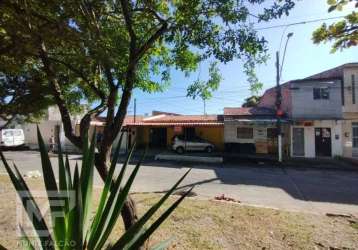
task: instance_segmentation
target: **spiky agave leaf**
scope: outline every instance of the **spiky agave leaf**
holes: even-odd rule
[[[154,214],[164,203],[180,184],[189,173],[191,170],[190,168],[165,195],[154,205],[130,228],[125,232],[122,236],[114,245],[114,249],[120,249],[124,248],[126,244],[128,244],[133,236],[132,235],[139,233],[139,232],[150,219]]]
[[[93,249],[96,245],[103,232],[104,228],[108,222],[109,218],[112,216],[112,212],[114,208],[115,204],[115,203],[120,192],[120,186],[124,175],[132,155],[134,151],[135,146],[135,142],[132,146],[126,159],[118,176],[114,182],[112,186],[109,182],[108,187],[110,190],[110,194],[104,206],[103,211],[97,211],[98,214],[99,212],[99,217],[98,221],[94,221],[95,225],[93,225],[93,231],[92,231],[88,241],[88,245],[89,249]]]
[[[64,207],[58,204],[62,202],[60,195],[58,191],[56,180],[48,153],[42,136],[38,126],[37,129],[37,134],[39,146],[42,165],[43,174],[43,178],[45,185],[49,203],[50,205],[51,215],[55,240],[60,242],[66,240],[65,229],[66,231],[65,218]]]
[[[49,230],[41,213],[39,208],[34,199],[28,187],[17,168],[14,164],[14,172],[10,167],[7,162],[2,152],[0,150],[0,156],[5,168],[9,175],[10,179],[14,186],[20,198],[24,208],[30,219],[38,236],[42,246],[45,246],[44,249],[53,250],[53,241]]]

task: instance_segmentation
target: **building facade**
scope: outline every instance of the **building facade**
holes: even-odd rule
[[[253,155],[251,154],[261,154],[276,155],[278,151],[277,138],[277,124],[276,113],[274,109],[265,107],[254,107],[250,108],[224,108],[224,139],[226,151],[233,153],[246,155],[245,154]],[[283,146],[283,150],[286,156],[288,154],[289,140],[289,127],[286,120],[282,118]]]
[[[286,113],[291,124],[290,135],[291,135],[290,154],[293,157],[332,157],[336,156],[353,157],[358,156],[358,113],[358,106],[356,100],[358,97],[356,80],[358,76],[358,63],[352,63],[340,66],[336,68],[325,71],[303,79],[291,81],[282,85],[282,108]],[[275,89],[273,88],[266,91],[261,100],[259,106],[262,107],[273,107],[275,104]]]
[[[224,124],[220,115],[181,115],[165,113],[161,114],[156,113],[155,115],[147,117],[139,116],[134,121],[134,117],[127,117],[123,125],[124,130],[127,134],[127,144],[131,145],[135,139],[138,146],[143,146],[148,145],[152,148],[170,148],[175,135],[184,135],[189,140],[199,137],[215,145],[216,150],[221,151],[224,149]]]

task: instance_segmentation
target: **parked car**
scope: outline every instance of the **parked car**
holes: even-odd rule
[[[2,129],[0,135],[0,146],[3,147],[19,147],[24,146],[25,142],[25,140],[24,133],[22,129]]]
[[[182,154],[186,151],[204,151],[208,153],[209,153],[213,152],[214,148],[213,144],[201,138],[197,137],[196,137],[189,139],[185,139],[183,135],[178,135],[173,138],[172,147],[172,149],[178,153],[178,154]]]

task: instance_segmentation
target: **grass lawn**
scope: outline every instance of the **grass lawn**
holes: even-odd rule
[[[324,215],[319,215],[280,211],[271,209],[250,207],[237,204],[188,198],[182,204],[151,238],[149,245],[174,236],[170,249],[299,249],[347,249],[358,249],[358,221],[354,218],[348,218],[328,217]],[[0,176],[0,243],[10,249],[17,249],[16,220],[16,195],[7,176]],[[139,214],[143,214],[145,210],[159,198],[159,194],[137,194],[133,196],[137,203]],[[33,179],[26,179],[32,190],[39,190],[43,189],[42,181]],[[124,230],[120,219],[116,229],[110,238],[114,239]],[[170,201],[174,201],[175,196]]]

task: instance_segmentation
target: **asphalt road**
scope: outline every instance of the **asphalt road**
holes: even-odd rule
[[[144,164],[141,168],[133,186],[132,192],[161,192],[170,188],[188,169],[193,169],[181,185],[183,189],[193,186],[198,198],[211,199],[221,194],[238,200],[245,204],[268,207],[292,211],[297,211],[313,213],[341,213],[358,215],[358,171],[345,171],[325,169],[315,169],[285,168],[270,166],[250,166],[243,164],[233,164],[229,167],[219,164],[214,165],[179,163],[165,163],[152,161]],[[16,164],[24,175],[29,171],[37,170],[41,171],[40,158],[38,152],[28,151],[22,152],[5,152],[6,158]],[[72,166],[76,161],[80,162],[80,156],[70,156]],[[97,174],[94,179],[97,186],[103,183]],[[57,174],[57,158],[53,157],[52,160],[55,171]],[[0,163],[0,173],[6,173],[2,163]],[[133,170],[133,164],[128,168]],[[119,169],[121,164],[117,164]]]

